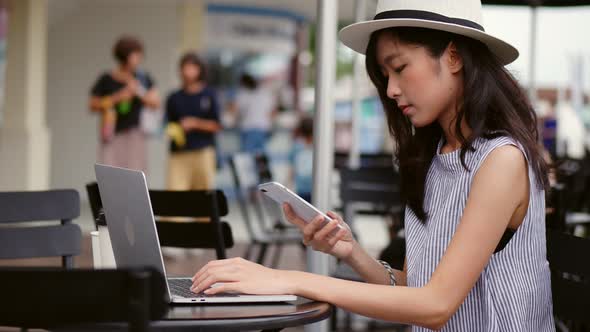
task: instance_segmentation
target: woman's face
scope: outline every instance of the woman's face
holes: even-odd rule
[[[185,63],[181,68],[181,74],[182,80],[185,84],[189,84],[198,81],[200,74],[201,71],[199,66],[195,64],[191,63]]]
[[[138,68],[141,63],[143,59],[143,55],[142,52],[137,51],[130,53],[127,59],[127,67],[134,71]]]
[[[377,41],[377,60],[383,75],[387,78],[387,96],[396,101],[398,107],[403,114],[408,117],[415,127],[423,127],[429,125],[435,121],[439,121],[444,117],[453,116],[456,111],[456,102],[462,82],[452,61],[449,63],[449,46],[440,58],[434,58],[425,47],[401,42],[389,34],[382,33]]]

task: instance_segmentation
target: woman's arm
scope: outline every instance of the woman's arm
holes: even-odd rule
[[[312,299],[328,302],[350,311],[371,317],[422,326],[433,329],[441,329],[454,314],[472,289],[489,260],[503,233],[517,209],[528,203],[528,179],[526,163],[523,154],[515,146],[505,146],[495,149],[486,159],[474,178],[462,219],[444,255],[427,285],[417,288],[398,286],[394,287],[348,281],[296,271],[277,271],[240,259],[210,262],[193,277],[195,291],[206,289],[211,294],[226,291],[237,291],[252,294],[269,294],[292,293]],[[221,286],[208,289],[214,282],[226,282]]]
[[[124,88],[110,95],[100,97],[102,96],[91,95],[89,101],[89,107],[91,111],[97,112],[101,112],[109,109],[113,107],[114,105],[122,100],[130,99],[133,95],[131,91],[126,88]]]
[[[139,97],[144,105],[149,108],[153,110],[157,110],[160,106],[161,100],[160,102],[160,97],[156,89],[152,88],[145,93],[145,95]]]
[[[374,284],[390,285],[390,279],[389,274],[382,264],[380,263],[374,258],[355,241],[353,244],[353,249],[350,257],[344,260],[348,265],[350,265],[366,282]],[[404,265],[404,271],[393,269],[396,282],[396,285],[401,286],[406,286],[406,280],[405,263]]]
[[[128,81],[126,88],[130,89],[141,101],[144,106],[152,110],[156,110],[160,108],[161,100],[158,92],[151,77],[146,73],[142,73],[136,78],[134,78]]]
[[[108,106],[113,103],[107,101],[109,100],[104,98],[106,97],[90,96],[89,103],[89,109],[94,112],[101,112],[109,108],[105,107]]]
[[[186,132],[193,131],[200,131],[204,132],[215,133],[221,130],[221,125],[217,121],[213,120],[209,120],[191,116],[187,117],[181,118],[181,125]]]
[[[303,237],[303,243],[307,245],[311,245],[314,250],[323,252],[329,254],[342,260],[349,265],[366,281],[370,283],[390,285],[390,278],[386,269],[375,259],[368,254],[358,243],[353,237],[350,228],[339,215],[331,211],[326,214],[333,220],[322,227],[324,220],[323,216],[318,216],[308,223],[298,217],[289,205],[285,204],[284,209],[284,213],[287,219],[301,230]],[[398,285],[405,285],[406,281],[405,272],[403,271],[394,270],[395,279]],[[334,235],[334,230],[340,225],[340,230]]]

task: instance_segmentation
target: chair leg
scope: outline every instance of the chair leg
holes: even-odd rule
[[[304,261],[307,259],[307,246],[302,242],[298,243],[300,244],[299,248],[301,249],[300,252]]]
[[[332,313],[330,319],[330,331],[337,331],[338,326],[337,315],[338,309],[337,307],[333,307]]]
[[[277,243],[275,246],[275,251],[273,256],[271,268],[277,268],[282,251],[282,247],[283,247],[282,243]]]
[[[262,243],[261,246],[257,260],[257,263],[263,265],[266,253],[268,246],[268,244],[266,243]]]
[[[345,330],[348,331],[352,331],[352,315],[350,312],[346,311],[345,314]]]
[[[249,260],[251,256],[254,243],[249,243],[247,247],[245,252],[243,256],[245,258],[243,259]]]

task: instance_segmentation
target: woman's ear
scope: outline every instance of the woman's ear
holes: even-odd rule
[[[448,67],[450,72],[454,74],[460,72],[463,67],[463,62],[461,57],[454,42],[450,42],[445,51],[444,58]]]

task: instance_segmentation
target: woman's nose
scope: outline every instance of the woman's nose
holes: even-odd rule
[[[391,99],[397,99],[401,94],[401,90],[397,81],[394,77],[391,77],[394,75],[390,75],[388,81],[387,92],[387,96]]]

